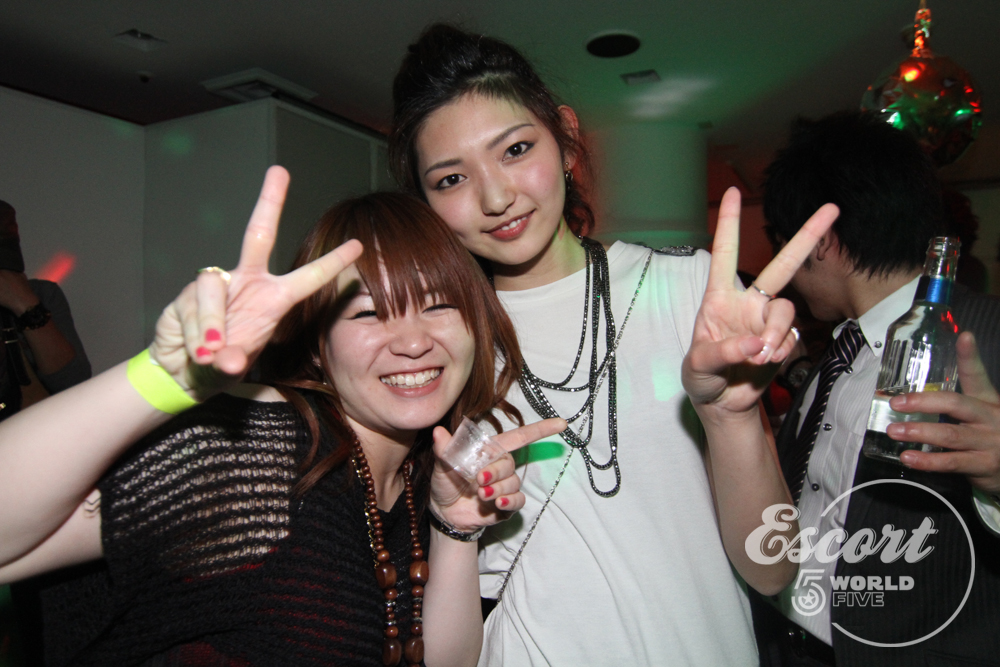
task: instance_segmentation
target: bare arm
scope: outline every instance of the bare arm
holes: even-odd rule
[[[5,565],[31,551],[60,527],[92,491],[101,475],[135,440],[170,418],[168,414],[156,410],[138,394],[128,381],[123,363],[88,381],[55,395],[11,417],[0,424],[0,535],[0,563]]]
[[[103,554],[101,530],[101,519],[99,502],[100,494],[95,489],[56,531],[28,553],[10,564],[0,567],[0,585],[16,581],[65,567],[101,558]]]
[[[430,667],[477,664],[482,644],[483,633],[476,542],[463,542],[446,536],[437,530],[432,530],[429,556],[430,576],[424,598],[424,627],[426,663]],[[432,480],[430,505],[432,511],[459,530],[468,532],[499,522],[524,505],[525,500],[510,452],[528,444],[560,432],[566,428],[566,421],[556,418],[542,421],[496,435],[495,439],[508,453],[482,470],[477,476],[475,483],[467,482],[439,458]],[[444,428],[437,427],[434,433],[436,451],[439,455],[451,437]]]
[[[102,474],[131,444],[172,416],[153,407],[130,383],[124,362],[88,381],[53,396],[0,423],[0,561],[2,567],[36,551],[41,543],[57,533],[91,491]],[[191,396],[201,401],[238,382],[251,360],[267,341],[278,321],[293,305],[332,279],[361,253],[360,243],[351,241],[321,258],[282,277],[267,273],[267,262],[273,243],[288,181],[287,172],[280,168],[270,169],[244,238],[240,261],[228,285],[218,273],[201,273],[161,315],[149,355]]]
[[[762,421],[758,400],[777,369],[795,345],[796,339],[790,329],[795,309],[789,301],[771,298],[752,288],[744,292],[734,287],[739,243],[739,192],[731,187],[721,204],[706,293],[697,317],[691,346],[682,368],[683,384],[703,424],[708,442],[706,460],[715,500],[722,540],[730,560],[747,583],[764,594],[775,594],[790,583],[798,566],[785,558],[773,564],[757,563],[746,554],[746,538],[763,523],[763,511],[774,505],[791,503],[790,495],[780,471],[770,431]],[[762,272],[755,283],[768,294],[775,294],[785,286],[815,244],[836,218],[837,208],[829,204],[818,211]],[[797,522],[791,522],[784,536],[790,539],[798,532]]]
[[[425,647],[425,662],[430,667],[477,665],[482,644],[483,624],[480,600],[477,554],[477,542],[461,542],[432,529],[428,557],[430,576],[425,591],[423,611]]]
[[[76,353],[72,345],[57,327],[54,320],[50,319],[44,326],[34,329],[26,329],[23,334],[30,347],[35,360],[37,372],[41,375],[49,375],[62,369],[74,359]],[[7,270],[0,270],[0,305],[8,309],[18,317],[40,304],[40,300],[31,288],[25,274]]]

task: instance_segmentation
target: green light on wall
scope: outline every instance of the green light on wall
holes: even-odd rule
[[[113,135],[114,135],[120,138],[128,138],[136,136],[140,130],[136,125],[117,119],[110,118],[106,119],[106,123]]]
[[[660,402],[665,402],[670,400],[683,390],[680,378],[680,373],[676,363],[670,363],[666,358],[658,357],[651,360],[651,372],[655,399]]]
[[[217,204],[204,204],[200,206],[200,217],[204,231],[210,234],[218,234],[225,228],[225,216],[221,206]]]
[[[193,150],[194,140],[189,134],[178,131],[172,131],[165,134],[161,142],[161,148],[164,153],[178,157],[184,156],[190,154]]]

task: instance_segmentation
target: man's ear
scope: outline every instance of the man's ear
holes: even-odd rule
[[[579,123],[578,118],[574,110],[570,107],[566,105],[560,105],[558,109],[561,119],[563,129],[573,137],[574,141],[579,141]],[[575,165],[577,159],[577,155],[568,151],[563,157],[567,169],[572,169]]]
[[[818,241],[814,249],[814,253],[817,261],[822,261],[832,253],[839,254],[840,250],[839,240],[832,228],[827,230],[825,234]]]

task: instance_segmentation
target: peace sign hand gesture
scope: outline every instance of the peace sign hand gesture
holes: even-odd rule
[[[791,326],[795,314],[792,302],[771,296],[782,290],[839,214],[838,208],[830,203],[821,207],[763,270],[750,288],[743,292],[735,286],[739,241],[740,194],[736,188],[730,188],[722,198],[705,295],[696,319],[692,343],[683,363],[682,376],[684,386],[693,403],[703,417],[710,414],[723,418],[755,409],[759,397],[797,340]]]
[[[285,275],[275,276],[268,272],[268,260],[273,247],[290,176],[283,167],[273,166],[268,170],[258,199],[245,232],[238,266],[229,273],[217,269],[203,270],[164,311],[158,321],[150,354],[180,385],[197,399],[202,400],[237,382],[269,339],[277,324],[293,305],[310,295],[335,277],[361,254],[361,242],[351,240],[320,258]]]

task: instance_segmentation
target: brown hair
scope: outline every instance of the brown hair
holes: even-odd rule
[[[371,294],[380,321],[405,312],[409,303],[421,303],[430,293],[457,307],[476,343],[471,375],[455,404],[440,423],[453,432],[463,417],[487,421],[499,431],[501,425],[491,412],[497,406],[518,423],[524,423],[518,411],[503,398],[519,376],[522,362],[515,331],[481,268],[443,221],[427,204],[408,194],[382,192],[344,201],[326,212],[303,241],[292,268],[308,264],[351,238],[360,240],[366,249],[355,265]],[[295,490],[302,495],[328,472],[349,458],[355,436],[342,418],[343,408],[327,372],[324,340],[342,305],[332,282],[295,306],[281,321],[258,364],[262,380],[274,385],[302,413],[312,432],[312,447],[302,466],[307,470]],[[433,466],[429,429],[414,445],[421,477],[425,483]],[[339,442],[335,451],[314,465],[319,445],[320,420]],[[314,390],[320,418],[295,389]]]
[[[585,197],[585,188],[590,179],[590,158],[586,147],[563,122],[558,103],[524,56],[506,42],[480,35],[467,33],[447,24],[435,24],[426,29],[417,42],[410,46],[393,84],[393,121],[389,139],[389,164],[397,181],[409,192],[424,196],[417,170],[416,139],[426,120],[433,112],[467,94],[475,94],[519,104],[536,116],[553,135],[563,156],[572,155],[576,158],[573,180],[567,182],[563,215],[570,229],[577,235],[587,234],[594,227],[594,214]]]

